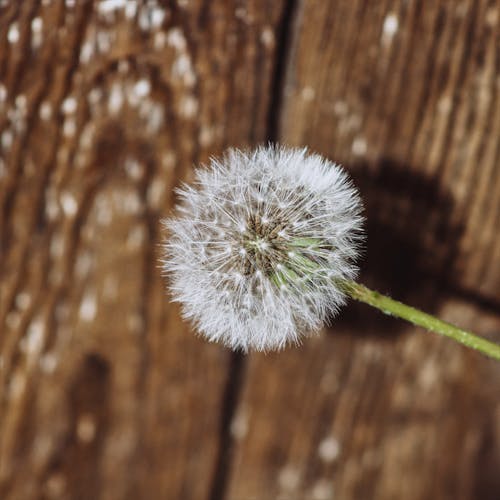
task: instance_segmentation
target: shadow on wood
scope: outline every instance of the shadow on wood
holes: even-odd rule
[[[456,249],[463,231],[462,225],[450,217],[454,212],[454,201],[450,193],[444,191],[434,179],[425,177],[418,170],[387,160],[383,160],[374,174],[364,165],[354,166],[355,180],[365,203],[366,229],[367,235],[365,259],[361,267],[360,281],[381,292],[431,313],[439,311],[441,287],[453,282],[456,266]],[[333,322],[339,322],[361,335],[377,335],[391,337],[406,330],[408,324],[387,316],[365,305],[351,301]]]

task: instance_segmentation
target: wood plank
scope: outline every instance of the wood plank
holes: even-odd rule
[[[297,21],[297,33],[288,70],[281,123],[281,138],[291,144],[306,145],[348,166],[358,180],[366,201],[369,220],[385,217],[384,225],[403,228],[427,261],[434,262],[433,274],[446,267],[445,281],[500,303],[500,240],[497,235],[500,215],[500,105],[498,53],[500,3],[496,1],[433,2],[419,1],[360,2],[340,1],[335,3],[312,0],[302,2]],[[368,252],[377,236],[370,234]]]
[[[337,1],[303,0],[296,8],[280,121],[280,140],[289,144],[306,146],[344,164],[356,179],[366,203],[368,248],[361,279],[366,283],[500,342],[500,240],[497,227],[500,213],[500,105],[498,81],[498,38],[500,6],[499,1]],[[494,499],[500,494],[497,472],[500,462],[499,402],[500,372],[498,364],[452,343],[382,316],[361,305],[350,305],[321,337],[305,341],[303,347],[268,356],[252,355],[248,357],[244,390],[232,423],[233,465],[227,499],[400,499]]]
[[[275,354],[253,355],[249,358],[247,384],[231,427],[235,446],[232,478],[227,498],[271,500],[275,498],[325,500],[336,498],[349,499],[492,499],[497,497],[500,487],[497,475],[500,445],[499,364],[444,339],[409,327],[394,338],[381,336],[376,328],[356,332],[350,321],[340,320],[322,336],[306,341],[302,347]],[[481,334],[499,340],[500,318],[461,301],[449,299],[439,312],[442,317],[475,329]]]
[[[210,493],[220,447],[219,425],[231,353],[195,338],[165,295],[158,267],[160,232],[159,221],[171,208],[175,183],[190,177],[191,167],[230,145],[242,146],[265,138],[277,32],[283,2],[167,2],[108,2],[37,1],[3,2],[0,8],[0,252],[0,323],[3,327],[0,339],[0,497],[5,498],[206,498]]]

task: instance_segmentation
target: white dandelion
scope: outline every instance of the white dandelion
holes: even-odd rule
[[[193,186],[184,185],[178,192],[181,200],[177,208],[177,215],[164,222],[170,236],[164,247],[163,269],[169,278],[169,286],[173,299],[181,303],[184,317],[193,322],[199,332],[211,341],[218,341],[234,349],[263,351],[280,349],[318,330],[328,318],[334,315],[345,300],[345,293],[339,284],[354,278],[357,271],[356,262],[362,237],[362,203],[346,172],[340,166],[306,150],[268,146],[249,152],[230,149],[221,160],[212,159],[208,168],[197,169]]]
[[[181,200],[177,207],[177,215],[163,222],[171,236],[164,246],[163,269],[170,279],[170,288],[173,299],[181,303],[183,313],[208,340],[221,342],[234,349],[264,351],[282,348],[319,329],[344,303],[346,295],[392,315],[454,340],[500,361],[500,345],[369,289],[353,280],[357,272],[356,263],[362,239],[362,206],[360,198],[345,171],[337,165],[304,149],[291,149],[269,146],[248,153],[231,148],[221,160],[212,160],[209,167],[196,170],[194,186],[185,186],[178,191]]]

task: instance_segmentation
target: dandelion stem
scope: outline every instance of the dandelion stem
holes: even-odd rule
[[[483,338],[479,337],[471,332],[463,330],[449,323],[443,321],[431,315],[367,288],[363,285],[352,281],[345,281],[340,284],[344,291],[352,298],[372,306],[386,314],[406,320],[415,325],[420,326],[428,330],[448,337],[460,343],[478,351],[496,360],[500,360],[500,346]]]

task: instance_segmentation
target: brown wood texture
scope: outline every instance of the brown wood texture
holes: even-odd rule
[[[2,8],[0,19],[0,55],[2,155],[1,362],[0,498],[206,498],[210,493],[218,455],[220,421],[231,356],[225,349],[196,339],[167,300],[158,267],[159,219],[170,210],[175,183],[188,176],[192,166],[232,144],[244,145],[264,140],[274,59],[275,35],[280,17],[280,2],[253,2],[243,7],[231,2],[177,2],[165,7],[158,2],[12,2]]]
[[[368,245],[361,279],[371,285],[500,342],[500,1],[479,0],[294,0],[195,0],[161,1],[0,0],[0,499],[182,499],[235,500],[426,499],[491,500],[500,498],[500,365],[471,351],[353,304],[320,335],[280,354],[242,356],[197,338],[167,298],[158,266],[161,217],[170,212],[174,186],[191,176],[192,167],[229,146],[248,146],[271,140],[308,147],[346,165],[361,189],[366,204]]]

